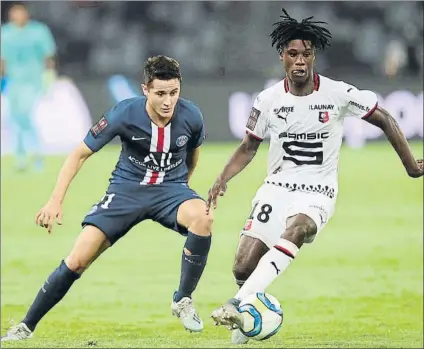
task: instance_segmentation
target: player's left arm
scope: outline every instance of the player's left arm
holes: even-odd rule
[[[198,121],[197,125],[194,130],[190,140],[188,141],[187,148],[186,163],[188,170],[188,181],[189,181],[197,165],[200,153],[200,148],[204,141],[206,136],[205,131],[205,127],[202,114],[199,108],[196,107],[195,113],[198,114]]]
[[[5,63],[3,59],[1,59],[0,76],[0,91],[1,93],[5,90],[7,82],[5,74]]]
[[[380,128],[385,134],[400,158],[409,176],[413,178],[417,178],[423,176],[424,172],[423,160],[416,160],[413,154],[408,142],[395,118],[390,115],[389,112],[380,106],[376,106],[378,107],[367,117],[364,120],[375,126]]]
[[[56,70],[56,56],[50,56],[45,59],[45,66],[47,71],[52,70]]]
[[[368,90],[358,90],[356,87],[343,83],[340,87],[341,94],[340,95],[343,108],[342,117],[353,117],[364,120],[373,125],[380,128],[385,134],[400,158],[409,176],[415,178],[419,177],[423,175],[423,160],[416,160],[406,139],[396,120],[384,109],[378,105],[377,95],[373,92]]]
[[[192,175],[193,174],[198,162],[200,151],[200,147],[196,147],[198,148],[193,148],[187,151],[186,163],[188,170],[188,182],[189,182]]]
[[[6,72],[6,57],[8,53],[8,49],[9,47],[8,43],[7,36],[8,27],[4,26],[1,26],[1,51],[1,75],[2,79],[5,76]]]
[[[0,74],[1,84],[0,88],[1,92],[3,92],[5,88],[7,79],[6,74],[6,61],[7,61],[6,57],[7,57],[9,52],[8,51],[10,46],[9,44],[9,40],[7,40],[7,38],[8,26],[2,25],[4,26],[1,26],[1,61]]]
[[[56,55],[57,47],[53,35],[51,31],[47,26],[43,24],[40,29],[41,38],[40,41],[41,49],[44,59],[45,64],[44,81],[45,87],[47,88],[53,83],[57,76],[57,60]]]

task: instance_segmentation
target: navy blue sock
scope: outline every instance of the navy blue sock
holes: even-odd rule
[[[207,236],[198,236],[188,231],[188,234],[184,249],[190,252],[186,254],[183,249],[182,255],[181,274],[179,289],[174,295],[174,301],[176,302],[180,301],[184,297],[190,297],[196,288],[207,262],[207,258],[211,244],[211,235]]]
[[[33,331],[39,322],[47,312],[53,308],[64,296],[68,291],[72,285],[81,275],[69,269],[63,260],[57,269],[51,274],[41,288],[22,322],[26,324],[31,331]]]

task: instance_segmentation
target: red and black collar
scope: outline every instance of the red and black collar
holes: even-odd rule
[[[314,82],[314,91],[318,91],[320,86],[320,78],[319,74],[315,73],[314,74],[314,78],[313,76]],[[284,80],[284,84],[285,92],[288,93],[289,91],[289,85],[287,76]]]

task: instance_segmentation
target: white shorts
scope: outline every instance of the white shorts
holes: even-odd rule
[[[323,194],[294,191],[290,191],[283,187],[264,183],[258,190],[255,197],[252,201],[252,210],[240,235],[245,235],[260,239],[263,242],[270,248],[278,242],[286,228],[287,219],[297,214],[303,214],[308,216],[316,223],[317,229],[317,234],[322,230],[334,213],[335,208],[336,198],[330,198]],[[313,241],[316,235],[304,242],[309,243]]]

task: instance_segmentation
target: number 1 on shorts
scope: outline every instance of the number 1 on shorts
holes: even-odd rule
[[[106,200],[104,202],[100,207],[104,209],[108,209],[110,204],[112,200],[115,195],[113,192],[112,194],[108,194],[104,195],[104,197],[99,201],[102,202],[105,198]]]

